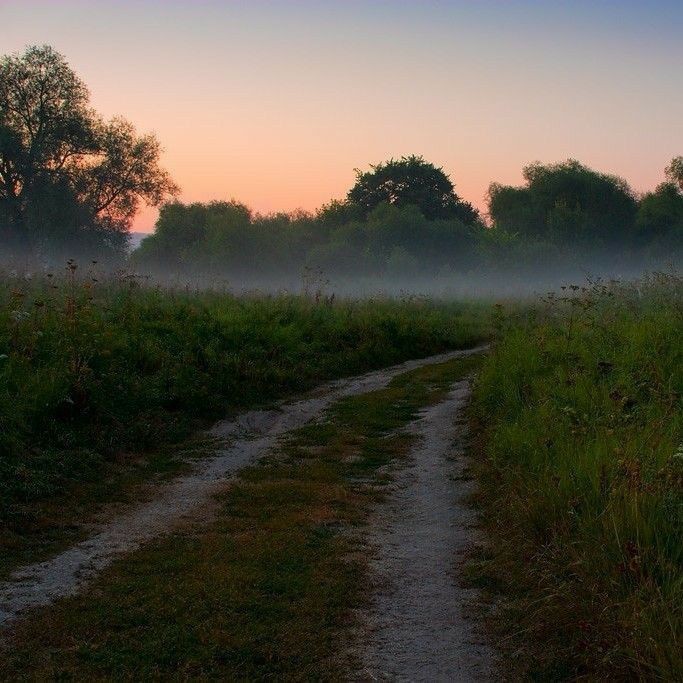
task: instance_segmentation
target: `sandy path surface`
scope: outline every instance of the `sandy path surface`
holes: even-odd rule
[[[246,412],[235,419],[219,422],[211,431],[212,435],[225,440],[225,445],[213,456],[199,463],[192,473],[178,478],[160,487],[157,495],[151,500],[94,529],[90,537],[46,561],[26,566],[13,572],[7,581],[0,583],[0,627],[6,625],[28,608],[48,605],[59,598],[75,594],[90,580],[122,554],[136,549],[146,542],[172,530],[178,523],[210,501],[227,479],[268,452],[282,435],[319,417],[331,403],[343,397],[365,393],[385,387],[393,377],[412,369],[480,351],[483,347],[448,353],[412,361],[361,376],[328,383],[300,400],[279,404],[275,409]]]
[[[461,445],[467,426],[458,418],[469,393],[468,381],[454,384],[446,400],[425,410],[412,426],[419,440],[407,467],[398,472],[390,498],[372,515],[369,541],[375,552],[371,565],[372,584],[375,590],[370,611],[366,614],[362,637],[362,669],[356,680],[429,681],[486,681],[492,679],[492,655],[470,618],[465,617],[468,604],[477,593],[458,586],[456,571],[457,561],[476,537],[476,515],[466,501],[474,483],[467,477]]]

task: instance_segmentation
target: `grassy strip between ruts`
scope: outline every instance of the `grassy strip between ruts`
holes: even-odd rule
[[[481,583],[495,589],[500,599],[495,622],[499,643],[508,654],[506,669],[512,680],[683,680],[683,412],[680,405],[683,392],[683,283],[679,278],[659,276],[636,284],[570,288],[570,296],[548,299],[546,311],[538,311],[526,322],[501,331],[501,340],[487,357],[475,385],[473,407],[479,431],[481,501],[491,541],[490,553],[471,574]]]
[[[340,401],[331,408],[325,420],[294,432],[281,448],[259,464],[247,469],[217,498],[214,521],[192,525],[116,563],[83,596],[67,599],[19,624],[0,659],[0,679],[78,678],[89,679],[214,677],[231,680],[332,680],[340,678],[349,662],[345,653],[354,609],[363,604],[365,560],[358,551],[358,535],[347,530],[362,525],[374,503],[380,499],[392,465],[399,464],[414,437],[402,431],[422,407],[442,399],[451,383],[472,371],[480,358],[466,357],[443,364],[425,367],[395,378],[387,389]]]

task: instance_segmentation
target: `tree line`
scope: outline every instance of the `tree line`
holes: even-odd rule
[[[675,157],[666,168],[660,186],[640,197],[623,179],[593,170],[573,159],[555,164],[534,163],[524,168],[522,186],[490,185],[485,216],[458,195],[448,174],[419,156],[402,157],[356,171],[356,181],[343,200],[335,200],[315,211],[259,215],[237,200],[186,204],[174,200],[178,189],[160,163],[160,144],[153,135],[139,135],[131,123],[119,118],[104,122],[90,107],[88,90],[63,57],[48,45],[0,58],[0,226],[5,254],[29,255],[34,261],[57,261],[69,257],[90,256],[120,264],[126,262],[128,231],[141,202],[161,207],[155,231],[130,258],[130,264],[142,272],[187,276],[197,272],[256,284],[267,279],[283,281],[313,276],[342,278],[447,276],[477,270],[553,269],[595,258],[634,265],[679,260],[683,247],[683,157]]]
[[[487,270],[547,273],[607,267],[636,270],[640,267],[661,267],[678,262],[683,251],[683,164],[680,156],[671,162],[659,187],[639,198],[623,179],[595,171],[573,160],[547,165],[536,163],[524,168],[524,185],[517,187],[492,184],[488,194],[488,216],[484,217],[459,197],[446,173],[419,157],[411,156],[380,164],[367,171],[357,171],[357,179],[344,201],[333,201],[314,213],[259,215],[237,201],[198,204],[169,203],[162,207],[154,235],[144,240],[132,259],[142,271],[171,272],[188,276],[196,270],[215,278],[226,277],[256,285],[270,277],[282,282],[301,272],[316,272],[338,280],[368,276],[407,279],[438,277],[446,279],[454,274]]]

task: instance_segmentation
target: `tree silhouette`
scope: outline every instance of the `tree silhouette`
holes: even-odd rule
[[[63,56],[49,46],[30,47],[21,55],[4,56],[0,60],[0,213],[4,218],[5,239],[33,249],[49,235],[54,239],[66,238],[69,230],[81,234],[87,227],[97,234],[126,232],[141,200],[156,206],[177,190],[169,175],[159,166],[160,146],[153,135],[137,136],[133,125],[122,119],[103,122],[90,107],[88,89],[70,67]],[[50,220],[50,215],[60,215],[59,223]]]
[[[456,218],[467,224],[473,224],[478,218],[478,213],[472,205],[460,199],[455,192],[453,184],[443,170],[426,161],[420,156],[413,155],[371,166],[371,171],[364,172],[356,169],[356,183],[347,195],[348,201],[360,208],[364,217],[383,202],[401,207],[416,206],[428,220]]]
[[[667,178],[669,178],[671,182],[677,183],[681,190],[683,190],[683,156],[678,156],[673,159],[667,168],[666,171]]]
[[[594,245],[627,242],[633,233],[638,203],[633,192],[625,181],[618,177],[597,172],[573,159],[560,163],[547,165],[536,163],[527,166],[523,173],[527,185],[520,187],[504,186],[494,183],[489,187],[489,213],[496,227],[519,234],[526,239],[540,239],[569,244],[577,242]]]

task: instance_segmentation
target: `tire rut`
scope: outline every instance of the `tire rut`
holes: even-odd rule
[[[211,435],[226,442],[214,455],[200,462],[192,472],[159,487],[157,494],[150,500],[96,527],[88,538],[45,561],[25,566],[14,571],[6,581],[0,583],[0,628],[6,626],[28,609],[47,606],[58,599],[76,594],[90,581],[117,558],[174,529],[184,519],[204,509],[221,487],[242,468],[253,463],[274,447],[281,436],[318,418],[331,403],[342,398],[382,389],[396,376],[413,369],[482,351],[486,347],[480,346],[472,349],[447,353],[411,361],[360,376],[335,381],[324,385],[299,400],[279,403],[274,410],[258,410],[246,412],[234,419],[219,422],[210,431]]]
[[[458,585],[457,562],[477,538],[476,514],[466,502],[474,484],[467,476],[462,447],[467,427],[459,415],[469,396],[469,382],[463,381],[455,384],[445,400],[424,410],[411,427],[420,439],[410,456],[409,465],[398,472],[388,499],[373,513],[368,541],[374,552],[370,567],[373,596],[361,630],[362,653],[358,656],[363,666],[355,680],[430,681],[487,681],[492,679],[492,654],[473,620],[466,614],[477,593]]]

